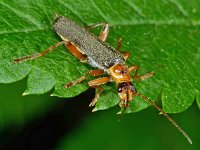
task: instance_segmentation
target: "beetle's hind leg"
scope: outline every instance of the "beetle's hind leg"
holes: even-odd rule
[[[121,54],[122,53],[124,57],[125,60],[128,59],[129,55],[130,57],[130,52],[125,52],[127,51],[121,52],[120,50],[122,43],[122,37],[120,37],[117,42],[116,48],[115,48],[118,52],[119,50]]]
[[[38,53],[31,55],[25,56],[20,58],[14,59],[15,64],[16,63],[19,63],[25,61],[35,59],[39,57],[41,57],[45,55],[54,50],[54,49],[67,42],[68,41],[62,41],[60,42],[59,42],[45,50],[39,53]]]
[[[77,46],[74,46],[71,42],[67,42],[66,44],[65,42],[65,47],[78,59],[82,62],[86,63],[87,61],[87,56],[81,53],[76,47]]]
[[[137,65],[133,66],[132,66],[128,68],[130,73],[131,71],[135,70],[134,79],[139,80],[144,80],[153,76],[154,72],[153,71],[145,74],[141,76],[138,75],[139,67],[140,66],[135,66]]]
[[[105,42],[108,36],[109,32],[109,25],[106,23],[100,23],[92,25],[84,28],[87,30],[90,30],[97,27],[102,26],[102,29],[98,37],[101,41]]]
[[[42,52],[31,55],[25,56],[20,58],[14,59],[15,64],[16,63],[19,63],[24,61],[36,59],[36,58],[41,57],[47,54],[52,51],[56,48],[62,45],[63,43],[67,49],[77,58],[82,62],[87,62],[87,56],[82,54],[74,45],[67,41],[61,41],[50,47],[46,50],[42,51]]]

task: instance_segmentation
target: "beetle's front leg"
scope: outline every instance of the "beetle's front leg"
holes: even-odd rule
[[[89,105],[89,107],[91,107],[95,106],[95,105],[99,98],[101,93],[102,93],[103,90],[101,86],[91,86],[91,87],[96,89],[97,90],[95,94],[95,96]]]
[[[95,105],[99,98],[101,93],[102,93],[103,90],[101,86],[99,85],[104,84],[105,84],[109,82],[110,80],[110,78],[108,77],[101,77],[103,78],[99,78],[94,80],[89,81],[88,83],[90,87],[97,89],[96,94],[95,92],[95,96],[91,103],[90,102],[89,107],[95,106]]]
[[[82,82],[84,80],[89,76],[87,75],[98,76],[104,73],[104,71],[100,69],[96,70],[91,70],[89,71],[85,74],[76,80],[70,82],[64,85],[65,88],[68,88],[77,84],[78,83]]]
[[[125,60],[128,59],[129,55],[130,57],[130,52],[126,52],[126,51],[121,52],[120,49],[122,44],[122,37],[120,37],[117,42],[117,45],[115,49],[119,51],[120,51],[120,53],[122,53],[124,57]]]
[[[154,72],[153,71],[145,74],[141,76],[138,75],[139,67],[140,66],[135,66],[137,65],[133,66],[132,66],[128,68],[130,73],[131,71],[135,70],[134,79],[139,80],[143,80],[153,76]]]

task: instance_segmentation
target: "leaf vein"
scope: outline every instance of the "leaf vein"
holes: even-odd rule
[[[147,17],[143,14],[143,13],[139,7],[132,2],[130,4],[130,1],[124,0],[122,1],[124,2],[130,6],[135,12],[143,18]]]
[[[9,30],[2,31],[1,30],[0,35],[10,34],[19,33],[28,33],[38,31],[43,31],[48,29],[52,29],[50,28],[40,28],[42,29],[34,28],[28,28],[24,29],[17,29],[10,31],[11,30],[7,31]]]
[[[81,14],[77,14],[77,12],[73,10],[75,9],[72,8],[64,2],[60,0],[58,0],[58,2],[68,9],[78,18],[80,18],[78,19],[82,22],[84,22],[84,21],[80,15]]]
[[[1,4],[13,12],[18,16],[21,18],[24,18],[24,20],[27,20],[33,24],[38,28],[40,28],[38,29],[42,28],[42,26],[41,22],[35,19],[32,15],[28,15],[28,14],[16,9],[16,8],[10,6],[3,2],[0,2]]]
[[[188,14],[181,5],[181,3],[180,5],[177,1],[169,0],[168,0],[169,2],[176,6],[179,11],[184,17],[188,17]]]
[[[92,0],[90,0],[91,4],[96,8],[94,9],[98,11],[97,12],[101,15],[99,16],[103,16],[101,17],[106,21],[110,20],[106,15],[105,16],[103,12],[102,14],[102,10],[100,10],[97,4]]]

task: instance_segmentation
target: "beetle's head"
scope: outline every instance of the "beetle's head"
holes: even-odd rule
[[[130,72],[127,67],[121,64],[117,64],[109,68],[110,74],[113,80],[116,82],[117,86],[118,95],[119,95],[121,101],[119,105],[120,105],[120,107],[124,108],[128,107],[128,102],[132,100],[132,96],[137,93],[137,92],[134,86],[131,82]]]

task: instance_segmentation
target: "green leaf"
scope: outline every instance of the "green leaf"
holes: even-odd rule
[[[133,0],[113,1],[94,0],[86,1],[75,0],[57,1],[54,0],[50,1],[30,0],[24,1],[21,0],[17,1],[0,1],[0,63],[0,83],[7,83],[15,82],[22,79],[28,75],[28,85],[25,94],[41,94],[50,90],[55,86],[55,90],[52,95],[60,97],[73,97],[88,89],[87,82],[90,78],[82,83],[68,89],[63,88],[64,84],[76,79],[93,67],[81,63],[75,58],[62,46],[44,57],[17,64],[12,63],[14,59],[27,55],[35,54],[44,50],[61,40],[52,29],[52,23],[53,19],[56,14],[62,15],[70,18],[82,26],[94,24],[98,22],[108,22],[111,26],[110,34],[107,42],[114,46],[117,40],[121,35],[123,38],[123,44],[122,49],[130,51],[132,55],[127,62],[127,66],[136,65],[140,65],[140,75],[152,71],[156,72],[154,76],[142,82],[132,81],[134,82],[138,92],[148,97],[154,101],[161,95],[163,108],[166,112],[175,113],[186,110],[195,101],[195,97],[199,103],[200,53],[200,19],[200,14],[199,10],[200,2],[197,0],[191,0],[190,2],[178,0],[174,0],[158,1],[160,0],[148,1]],[[106,109],[116,105],[119,101],[114,83],[110,83],[104,86],[104,90],[94,110]],[[129,107],[127,112],[136,112],[150,105],[140,98],[134,98]]]
[[[32,71],[29,76],[27,83],[27,88],[25,92],[24,91],[23,95],[36,94],[43,94],[51,90],[55,84],[55,80],[53,76],[49,73],[45,71],[41,70],[38,68],[34,68],[30,71]]]

